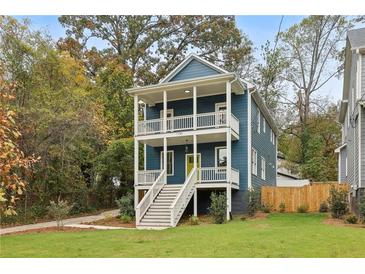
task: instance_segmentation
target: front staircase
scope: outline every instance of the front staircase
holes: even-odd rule
[[[195,167],[190,173],[184,184],[167,185],[167,179],[165,170],[163,170],[136,208],[136,224],[137,228],[152,228],[175,227],[179,221],[194,193],[197,180],[197,170]]]
[[[182,184],[180,185],[165,185],[157,196],[144,215],[141,220],[139,226],[144,227],[169,227],[171,223],[171,212],[170,207],[176,198],[180,190],[181,190]]]

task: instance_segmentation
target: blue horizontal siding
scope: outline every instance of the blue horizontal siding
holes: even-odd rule
[[[190,79],[200,77],[209,76],[219,74],[221,73],[197,60],[193,59],[188,64],[171,79],[168,81],[170,82],[174,81]]]
[[[270,140],[271,129],[269,125],[262,114],[260,115],[261,119],[261,129],[259,134],[257,127],[257,117],[259,112],[259,108],[252,98],[251,109],[251,120],[252,146],[256,150],[258,155],[257,160],[257,176],[252,174],[252,185],[255,189],[265,185],[269,185],[276,186],[276,147]],[[265,158],[266,164],[266,180],[261,179],[261,156]],[[263,132],[263,125],[264,121],[266,124],[266,133]]]

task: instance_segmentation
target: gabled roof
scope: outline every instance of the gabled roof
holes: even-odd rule
[[[159,83],[164,83],[169,82],[177,78],[178,75],[186,68],[194,62],[201,66],[202,68],[205,67],[207,71],[208,69],[211,75],[214,74],[218,74],[229,73],[229,72],[221,68],[202,58],[195,54],[191,54],[186,58],[173,70],[163,79]],[[202,75],[198,75],[194,77],[204,76]]]
[[[351,50],[365,48],[365,28],[359,28],[361,29],[356,29],[348,31],[348,34],[347,34],[349,42],[350,42],[351,46]]]

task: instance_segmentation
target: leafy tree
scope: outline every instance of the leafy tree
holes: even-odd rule
[[[296,124],[292,124],[289,128],[293,131],[286,131],[279,139],[279,150],[285,154],[288,161],[286,168],[296,173],[299,172],[303,178],[307,178],[316,181],[332,181],[337,179],[337,157],[334,151],[341,141],[341,134],[340,125],[336,122],[337,112],[337,106],[330,104],[324,111],[323,113],[311,114],[308,120],[308,143],[303,164],[299,165],[302,154],[302,149],[300,135],[295,129],[296,127],[300,133],[300,125]]]
[[[345,38],[346,32],[353,26],[352,22],[347,20],[344,16],[310,16],[303,19],[299,24],[295,24],[286,31],[280,33],[280,49],[285,52],[288,57],[288,65],[284,75],[285,79],[296,89],[296,101],[290,101],[297,112],[299,120],[300,131],[296,134],[300,135],[301,148],[300,163],[306,163],[306,156],[310,145],[309,140],[310,136],[309,129],[309,121],[311,113],[311,109],[315,103],[313,99],[314,94],[319,90],[332,78],[339,75],[343,71],[342,58],[342,50],[340,46],[341,41]]]
[[[87,67],[89,67],[92,75],[97,75],[99,67],[103,67],[101,59],[111,60],[116,59],[119,63],[127,66],[131,71],[135,83],[145,85],[156,83],[173,69],[179,63],[183,60],[187,53],[193,51],[213,62],[226,68],[244,70],[252,61],[252,44],[245,35],[240,32],[235,25],[234,16],[62,16],[58,19],[66,30],[67,38],[59,41],[59,46],[70,51],[81,59],[86,59]],[[107,43],[106,49],[98,52],[103,58],[97,57],[95,48],[87,49],[87,43],[90,38],[99,39]]]

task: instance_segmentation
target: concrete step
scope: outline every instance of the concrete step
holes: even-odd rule
[[[170,221],[169,220],[165,220],[161,221],[154,219],[144,219],[139,223],[143,225],[144,224],[148,224],[152,225],[150,224],[163,225],[169,225],[170,223]]]
[[[143,221],[149,220],[153,220],[157,222],[166,222],[171,219],[170,218],[169,216],[157,216],[151,215],[153,216],[147,215],[149,216],[145,215],[142,220]]]

